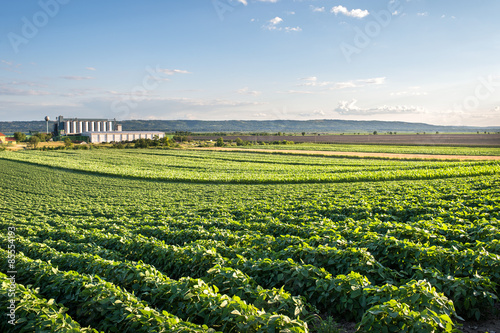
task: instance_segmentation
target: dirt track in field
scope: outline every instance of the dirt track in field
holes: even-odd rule
[[[298,150],[286,150],[264,149],[242,149],[234,148],[215,147],[211,148],[194,148],[192,149],[208,150],[229,151],[252,152],[282,153],[286,154],[309,155],[339,156],[368,157],[399,159],[421,159],[444,160],[500,160],[500,156],[477,156],[455,155],[442,155],[420,154],[403,154],[385,153],[363,152],[346,152],[324,151]]]

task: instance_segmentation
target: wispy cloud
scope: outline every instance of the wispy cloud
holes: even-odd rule
[[[191,74],[191,72],[185,70],[173,69],[164,69],[158,68],[157,70],[162,73],[166,75],[184,74]]]
[[[285,21],[283,19],[277,16],[276,17],[268,21],[266,25],[263,26],[263,28],[269,30],[273,31],[273,30],[278,31],[295,32],[299,32],[303,30],[299,27],[288,27],[290,26],[283,27],[279,26]]]
[[[325,12],[325,7],[318,7],[311,5],[310,6],[310,7],[313,13],[314,12]]]
[[[4,95],[7,96],[35,96],[50,95],[50,93],[45,91],[33,90],[28,90],[12,88],[13,87],[0,86],[0,96]]]
[[[60,76],[61,79],[70,80],[74,80],[78,81],[83,80],[90,80],[94,79],[94,77],[82,76]]]
[[[300,79],[304,82],[303,83],[299,85],[302,86],[321,87],[325,86],[333,84],[331,83],[333,82],[323,81],[319,81],[318,78],[313,76],[314,77],[308,77]]]
[[[337,108],[334,111],[342,115],[368,115],[391,114],[409,114],[424,113],[424,109],[419,107],[399,105],[395,106],[389,106],[385,105],[380,107],[372,108],[361,108],[357,106],[357,101],[358,100],[354,99],[350,101],[339,101]]]
[[[278,92],[278,93],[295,94],[301,95],[312,94],[318,94],[318,92],[313,91],[295,90],[287,90],[289,91],[282,92]]]
[[[21,66],[21,64],[15,63],[12,61],[1,60],[1,64],[2,63],[8,66],[8,67],[12,67],[16,68]]]
[[[314,110],[311,112],[305,112],[299,113],[299,116],[304,117],[322,117],[326,115],[326,113],[322,110]]]
[[[303,81],[299,86],[320,87],[328,87],[328,89],[333,90],[351,88],[358,88],[371,85],[380,85],[385,83],[386,79],[385,77],[372,78],[364,79],[353,80],[341,82],[319,81],[317,77],[308,77],[300,79]]]
[[[404,90],[392,92],[389,94],[392,96],[397,96],[395,97],[404,96],[424,96],[428,95],[428,93],[424,91],[422,91],[420,86],[411,86],[413,87],[408,87]]]
[[[11,85],[21,86],[38,87],[44,87],[46,86],[39,83],[31,81],[11,81],[6,85],[13,86]]]
[[[358,88],[373,85],[381,85],[385,83],[386,79],[385,77],[379,77],[377,78],[361,79],[335,83],[330,89],[334,90],[337,89],[354,88]]]
[[[86,69],[92,71],[96,71],[96,68],[92,67],[86,67]]]
[[[239,94],[248,95],[257,96],[261,94],[263,92],[257,91],[253,91],[251,90],[247,87],[240,89],[236,91]]]
[[[334,15],[342,14],[346,16],[357,18],[363,18],[369,15],[369,11],[367,10],[355,9],[349,10],[345,7],[340,5],[341,6],[336,6],[331,9],[331,12],[336,14]]]

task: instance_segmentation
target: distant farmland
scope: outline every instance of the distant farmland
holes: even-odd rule
[[[298,143],[320,143],[343,144],[382,144],[405,145],[416,145],[471,146],[500,146],[500,134],[422,134],[420,135],[346,135],[296,136],[245,136],[223,136],[224,140],[234,140],[238,138],[248,141],[256,141],[269,142],[286,140]],[[218,136],[196,136],[195,139],[208,140],[217,140]]]

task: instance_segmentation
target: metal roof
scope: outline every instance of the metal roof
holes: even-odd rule
[[[89,131],[85,132],[82,132],[81,135],[88,134],[163,134],[166,132],[160,131],[109,131],[105,132],[93,131]]]
[[[114,119],[97,119],[75,118],[61,118],[63,119],[58,119],[59,122],[72,121],[81,121],[98,122],[96,121],[116,122],[116,120]]]

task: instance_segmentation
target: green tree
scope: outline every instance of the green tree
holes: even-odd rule
[[[15,132],[14,134],[14,138],[15,138],[17,142],[22,142],[26,140],[26,134],[21,132]]]
[[[244,146],[245,143],[244,142],[241,138],[238,137],[236,140],[237,147],[238,146]]]
[[[216,147],[223,147],[225,145],[222,137],[219,137],[217,140],[217,142],[215,144]]]
[[[38,148],[37,147],[40,142],[40,138],[37,136],[32,136],[33,137],[30,137],[29,142],[34,148]]]
[[[373,135],[377,135],[378,133],[379,132],[375,131],[374,130]]]
[[[138,139],[135,143],[135,148],[147,148],[149,147],[149,143],[146,139],[140,138],[142,139]]]
[[[37,133],[33,135],[36,136],[40,139],[41,142],[48,142],[52,137],[53,136],[52,133]]]
[[[163,146],[167,146],[167,147],[171,145],[171,141],[168,136],[165,135],[161,140],[160,138],[160,141]]]
[[[302,132],[302,136],[305,136],[306,132]]]
[[[64,140],[64,144],[66,148],[71,148],[73,145],[73,143],[71,139],[69,138],[67,138]]]

